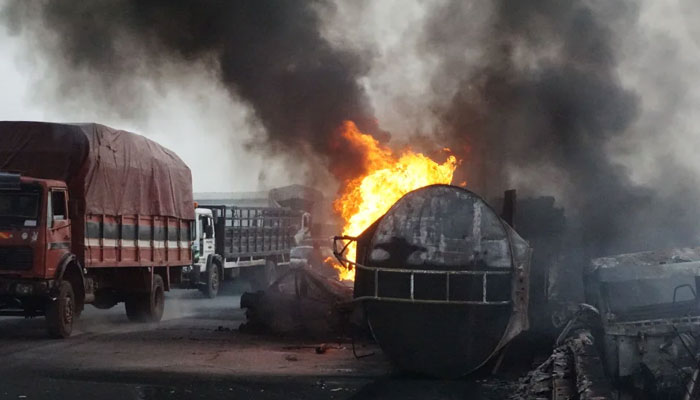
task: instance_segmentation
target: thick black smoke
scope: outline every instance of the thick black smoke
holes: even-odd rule
[[[462,173],[475,191],[491,194],[510,185],[536,194],[539,188],[527,186],[529,180],[514,181],[508,177],[540,175],[556,181],[555,185],[564,188],[571,239],[583,261],[595,256],[683,245],[696,245],[698,231],[694,200],[700,198],[691,183],[676,185],[671,192],[638,186],[629,179],[629,171],[611,161],[606,148],[612,139],[626,135],[640,114],[640,98],[622,86],[618,75],[617,32],[623,31],[635,23],[637,11],[625,1],[599,3],[573,0],[494,1],[487,12],[475,2],[455,0],[435,9],[427,23],[425,49],[441,59],[433,86],[441,88],[454,84],[455,90],[447,107],[439,109],[442,133],[455,151],[468,146]],[[477,39],[464,34],[470,20],[489,18],[488,31]],[[657,166],[663,173],[677,177],[684,172],[670,162]],[[470,54],[479,55],[476,67]]]
[[[378,132],[377,126],[357,79],[368,68],[363,57],[333,48],[319,33],[320,22],[314,7],[323,6],[323,2],[260,0],[225,1],[217,0],[94,0],[83,2],[52,0],[33,2],[17,0],[5,8],[5,21],[16,29],[43,30],[37,39],[49,43],[44,49],[56,65],[57,81],[78,70],[99,77],[101,99],[128,116],[149,106],[140,103],[133,79],[134,69],[146,69],[156,78],[159,74],[159,68],[168,63],[206,63],[216,70],[221,80],[233,95],[249,104],[267,132],[267,137],[257,139],[253,144],[275,153],[330,156],[343,161],[344,168],[336,171],[341,179],[356,172],[352,169],[361,163],[352,162],[354,155],[346,146],[338,145],[334,135],[344,120],[352,120],[367,132]],[[80,96],[67,79],[59,87],[64,96]]]
[[[510,186],[537,195],[536,183],[548,178],[564,193],[570,230],[576,233],[576,247],[584,249],[582,259],[605,254],[691,244],[697,239],[695,200],[699,198],[693,177],[669,160],[657,166],[660,175],[675,183],[662,189],[638,186],[629,179],[630,172],[610,160],[607,147],[612,140],[627,135],[640,114],[640,98],[622,86],[618,74],[619,48],[618,33],[636,24],[637,11],[633,1],[536,0],[524,1],[449,0],[429,11],[421,54],[439,63],[432,82],[438,101],[433,110],[441,123],[437,141],[464,156],[461,173],[472,189],[489,197]],[[319,33],[321,23],[316,8],[329,6],[325,1],[105,0],[70,2],[57,0],[8,2],[3,12],[6,25],[37,32],[35,40],[56,66],[55,73],[63,96],[81,96],[71,80],[84,73],[97,80],[103,100],[127,115],[149,107],[138,99],[132,71],[148,71],[157,78],[166,63],[209,65],[232,94],[250,104],[267,135],[256,142],[269,152],[299,155],[328,156],[328,165],[341,180],[355,175],[359,156],[334,134],[344,120],[354,120],[364,132],[379,133],[364,92],[356,81],[368,72],[372,58],[334,47]]]

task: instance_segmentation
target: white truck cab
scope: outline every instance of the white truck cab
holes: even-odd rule
[[[208,256],[215,253],[215,238],[213,214],[211,209],[201,208],[196,208],[195,211],[196,224],[195,239],[193,242],[193,264],[202,266],[206,266]]]
[[[212,210],[207,208],[195,208],[195,227],[192,253],[193,257],[193,261],[192,265],[183,269],[183,281],[186,287],[197,288],[210,298],[216,297],[223,277],[223,263],[216,257],[214,220]]]

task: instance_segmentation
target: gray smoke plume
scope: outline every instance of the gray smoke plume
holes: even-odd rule
[[[96,92],[101,101],[128,116],[136,115],[149,105],[141,102],[135,71],[145,71],[147,77],[157,79],[168,63],[190,64],[203,63],[213,69],[232,95],[250,105],[267,135],[256,139],[249,146],[270,153],[298,156],[296,162],[311,154],[343,161],[343,168],[333,168],[337,163],[328,163],[336,177],[342,180],[355,175],[360,164],[352,161],[359,156],[348,146],[342,144],[334,134],[345,120],[353,120],[366,132],[380,133],[362,89],[356,82],[367,68],[366,59],[351,52],[334,49],[319,33],[319,19],[314,9],[323,5],[323,1],[307,2],[288,1],[148,0],[99,0],[84,2],[68,2],[57,0],[32,2],[20,1],[9,2],[4,11],[4,21],[15,31],[24,29],[38,32],[36,39],[55,66],[61,97],[81,96],[80,80],[91,79],[88,90]]]
[[[454,86],[450,101],[438,110],[442,139],[466,159],[460,173],[475,191],[492,195],[509,184],[536,195],[539,188],[527,186],[549,180],[561,190],[571,229],[586,258],[607,254],[693,244],[698,237],[697,214],[690,205],[699,198],[697,189],[681,184],[666,192],[633,184],[628,170],[612,161],[606,150],[611,140],[628,134],[640,113],[638,94],[624,88],[618,75],[619,34],[634,27],[637,11],[632,3],[622,1],[610,2],[536,0],[524,2],[503,0],[494,2],[488,8],[479,2],[450,1],[434,10],[427,22],[424,49],[439,57],[440,65],[433,81],[433,88],[444,91]],[[489,18],[489,28],[482,36],[466,35],[470,19]],[[670,176],[686,173],[671,161],[657,166]]]
[[[87,91],[125,115],[137,115],[149,106],[139,95],[142,78],[166,77],[169,64],[206,66],[235,98],[248,103],[265,131],[249,145],[273,154],[292,154],[300,163],[312,156],[326,161],[325,167],[341,180],[354,176],[361,156],[334,134],[344,120],[355,120],[362,130],[387,138],[378,128],[361,79],[382,96],[382,86],[398,92],[410,81],[430,80],[429,90],[413,105],[410,99],[392,94],[376,98],[400,99],[402,104],[381,105],[378,109],[399,109],[413,125],[429,119],[437,132],[419,131],[441,147],[448,146],[464,160],[454,183],[466,180],[470,189],[491,198],[510,186],[531,195],[555,193],[558,204],[564,204],[575,246],[585,250],[582,259],[604,254],[692,244],[698,239],[696,202],[699,198],[695,174],[669,157],[654,165],[658,185],[640,185],[631,179],[632,172],[610,156],[611,145],[630,138],[639,143],[636,131],[655,136],[664,135],[664,116],[674,112],[675,101],[660,101],[666,108],[651,118],[643,112],[641,95],[622,83],[619,69],[624,48],[621,38],[635,35],[639,1],[554,0],[509,1],[453,0],[419,4],[324,1],[106,0],[76,1],[7,1],[2,20],[13,30],[31,31],[42,56],[48,55],[55,75],[45,79],[60,81],[57,90],[66,100]],[[412,19],[404,34],[385,39],[398,44],[378,62],[374,53],[332,43],[323,32],[331,31],[338,41],[354,42],[352,35],[371,22],[363,9],[394,8],[383,13],[399,21],[405,8]],[[671,73],[664,75],[664,98],[670,99],[684,83]],[[381,19],[366,40],[381,41],[386,23]],[[344,31],[327,22],[335,6],[342,10],[334,15],[348,25]],[[415,57],[403,57],[407,38],[418,41]],[[379,67],[386,69],[378,83],[371,80]],[[412,94],[422,91],[423,84],[411,86]],[[664,46],[664,58],[673,46]]]

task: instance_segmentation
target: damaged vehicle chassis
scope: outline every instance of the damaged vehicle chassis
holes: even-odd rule
[[[700,335],[700,305],[697,294],[700,283],[700,263],[675,256],[662,261],[650,256],[654,253],[639,253],[593,260],[591,266],[584,275],[586,301],[600,311],[599,326],[592,326],[607,374],[621,393],[621,398],[681,398],[690,399],[699,398],[700,392],[696,381],[698,377],[698,339]]]

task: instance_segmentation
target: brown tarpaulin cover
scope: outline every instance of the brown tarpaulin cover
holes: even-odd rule
[[[140,135],[95,124],[67,124],[36,122],[0,122],[0,170],[20,173],[25,176],[65,181],[68,185],[74,200],[79,202],[79,210],[87,214],[126,215],[130,214],[155,215],[194,219],[191,172],[184,162],[173,152]]]

